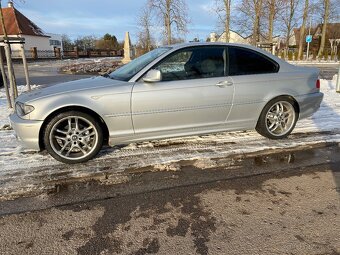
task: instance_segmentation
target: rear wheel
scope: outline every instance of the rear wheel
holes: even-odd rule
[[[279,97],[272,100],[266,105],[261,114],[257,124],[256,129],[260,134],[268,138],[273,139],[281,139],[287,137],[291,133],[295,126],[298,118],[298,112],[296,104],[293,100],[287,97]]]
[[[44,142],[46,149],[49,153],[52,156],[59,161],[70,164],[85,162],[97,155],[103,144],[103,134],[100,126],[96,119],[86,113],[75,111],[69,111],[57,115],[49,121],[45,129],[44,136]]]

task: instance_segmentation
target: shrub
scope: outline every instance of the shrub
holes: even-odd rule
[[[298,58],[298,51],[294,51],[294,60],[296,61],[300,60]]]
[[[280,54],[281,55],[281,59],[285,59],[285,57],[284,50],[282,50]]]
[[[305,54],[303,51],[300,57],[300,60],[304,60]],[[305,59],[308,60],[307,58]],[[307,56],[307,52],[306,55]]]
[[[331,59],[332,61],[335,60],[335,52],[333,50],[331,53]]]
[[[288,51],[288,60],[292,61],[293,59],[293,52],[292,51]]]
[[[325,61],[328,61],[329,56],[329,52],[326,48],[323,52],[323,54],[322,54]]]
[[[313,56],[312,59],[315,60],[317,59],[317,51],[315,50],[313,50],[312,53]]]

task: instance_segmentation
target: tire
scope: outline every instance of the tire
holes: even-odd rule
[[[272,100],[266,105],[262,111],[260,116],[256,127],[256,131],[263,136],[272,139],[282,139],[287,137],[293,130],[296,124],[299,115],[298,110],[297,103],[288,97],[279,97]]]
[[[43,140],[45,147],[49,154],[57,160],[69,164],[73,164],[85,162],[95,157],[101,149],[103,144],[103,132],[100,125],[95,118],[85,113],[77,111],[67,111],[59,114],[53,117],[47,124],[44,131]]]

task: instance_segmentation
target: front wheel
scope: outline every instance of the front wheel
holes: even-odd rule
[[[96,119],[86,113],[75,111],[69,111],[57,115],[49,121],[45,129],[44,136],[44,142],[46,149],[52,157],[64,163],[72,164],[84,162],[96,156],[100,150],[103,144],[103,134],[101,128]]]
[[[268,138],[273,139],[281,139],[287,137],[291,133],[295,126],[298,118],[298,112],[296,104],[293,100],[287,97],[279,97],[269,102],[264,108],[261,114],[256,127],[257,132],[262,135]]]

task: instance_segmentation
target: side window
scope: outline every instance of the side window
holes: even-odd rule
[[[153,68],[161,71],[162,75],[162,81],[184,80],[189,79],[207,78],[216,77],[220,77],[225,75],[225,61],[226,51],[224,47],[207,47],[203,48],[192,48],[181,50],[172,55],[164,60]]]
[[[229,75],[233,76],[238,75],[262,74],[267,73],[273,73],[278,72],[278,65],[274,62],[268,59],[264,56],[251,50],[235,47],[228,47],[229,67]]]
[[[159,64],[154,68],[160,71],[162,75],[162,81],[181,80],[186,79],[186,76],[185,65],[190,59],[192,55],[192,51],[188,50],[189,51],[181,51],[174,54],[167,58]]]

